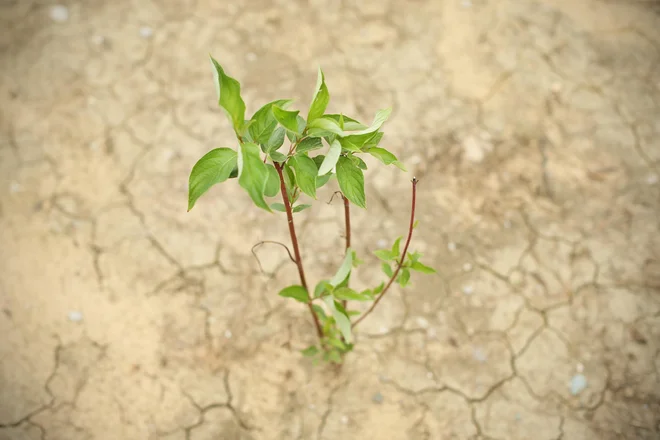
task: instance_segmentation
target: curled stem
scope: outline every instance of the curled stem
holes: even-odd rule
[[[281,164],[274,162],[274,165],[278,173],[280,181],[280,188],[287,216],[289,230],[296,263],[301,283],[307,292],[309,298],[307,304],[312,315],[317,332],[320,339],[323,337],[323,332],[317,315],[312,306],[312,299],[310,295],[300,254],[299,246],[294,224],[292,210],[286,187],[285,181],[283,176]]]
[[[251,251],[257,261],[261,272],[263,273],[264,271],[260,261],[256,253],[256,249],[261,246],[265,244],[276,244],[282,247],[286,250],[289,257],[294,264],[297,262],[286,245],[277,241],[265,240],[257,243],[252,247]]]
[[[398,262],[395,270],[383,290],[375,300],[369,309],[352,324],[353,329],[355,327],[371,313],[387,292],[395,280],[406,258],[408,248],[411,240],[414,227],[416,204],[416,187],[418,180],[413,177],[412,182],[412,204],[409,228],[408,235],[403,250],[403,252]]]

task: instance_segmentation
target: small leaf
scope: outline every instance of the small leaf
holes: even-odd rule
[[[298,130],[298,133],[286,130],[286,135],[290,142],[295,143],[299,142],[302,137],[302,133],[304,132],[306,127],[306,120],[299,115],[296,118]]]
[[[315,346],[311,346],[301,351],[301,354],[306,357],[312,357],[316,356],[319,352],[319,349]]]
[[[314,311],[322,322],[327,320],[327,316],[323,308],[320,306],[316,304],[313,304],[312,307]]]
[[[333,119],[338,122],[342,130],[349,131],[353,131],[367,129],[368,127],[354,119],[342,114],[327,114],[323,117]],[[343,119],[343,127],[340,123],[341,119]]]
[[[379,160],[386,165],[394,164],[405,172],[405,169],[401,163],[397,160],[396,156],[384,148],[374,147],[365,151],[371,155]]]
[[[376,295],[382,292],[384,288],[385,284],[383,281],[381,284],[374,289],[373,290],[373,294]]]
[[[363,170],[367,170],[368,169],[367,165],[360,157],[353,155],[351,155],[350,158],[354,163],[357,167]]]
[[[271,134],[265,143],[264,152],[269,152],[271,153],[279,149],[283,144],[286,130],[282,127],[277,127]]]
[[[416,229],[418,227],[419,223],[419,219],[415,220],[415,221],[413,225],[413,229]]]
[[[273,161],[281,164],[287,161],[287,156],[283,154],[276,151],[270,151],[269,156]]]
[[[296,187],[296,181],[294,172],[287,162],[284,166],[283,173],[286,189],[287,187],[287,194],[290,200],[290,203],[294,204],[294,195]]]
[[[381,249],[380,249],[373,252],[379,259],[386,262],[394,260],[398,257],[398,253],[394,254],[391,250]]]
[[[363,263],[365,262],[357,257],[357,253],[354,251],[352,251],[353,255],[352,254],[353,262],[353,267],[356,268]]]
[[[342,351],[344,351],[346,349],[346,345],[339,339],[335,338],[328,338],[326,339],[329,344],[337,348]]]
[[[226,113],[231,121],[236,133],[239,137],[243,134],[245,122],[245,104],[240,93],[240,83],[235,79],[225,74],[224,70],[218,62],[211,56],[210,56],[218,98],[218,104]]]
[[[250,143],[244,143],[240,145],[240,153],[237,160],[238,166],[238,177],[239,185],[245,189],[257,206],[266,210],[272,212],[269,207],[264,198],[264,193],[269,174],[267,167],[260,158],[260,149],[256,144]]]
[[[377,147],[384,135],[384,133],[379,131],[379,132],[374,133],[374,135],[367,140],[362,147],[362,150],[366,151],[367,150],[374,147]]]
[[[410,269],[413,270],[427,274],[437,273],[436,272],[436,270],[430,267],[425,265],[418,261],[415,261],[410,265]]]
[[[337,272],[329,282],[333,286],[337,286],[343,282],[351,272],[352,264],[352,260],[353,254],[349,248],[345,255],[345,256]]]
[[[334,298],[330,296],[324,296],[323,300],[330,310],[335,321],[346,342],[350,344],[352,342],[351,325],[350,321],[346,315],[341,313],[336,306]]]
[[[321,165],[318,170],[318,176],[322,176],[330,172],[334,168],[338,161],[341,153],[341,144],[335,140],[330,146],[330,148]]]
[[[319,66],[316,89],[310,108],[307,119],[309,123],[322,116],[326,109],[329,102],[330,96],[325,81],[324,74]]]
[[[408,255],[407,255],[409,259],[412,263],[416,262],[421,258],[422,254],[416,251],[412,253],[408,252]]]
[[[313,198],[316,199],[316,180],[318,171],[314,162],[312,159],[305,155],[295,155],[289,159],[289,163],[296,173],[296,180],[301,191]]]
[[[286,209],[283,203],[274,203],[270,205],[271,209],[277,211],[282,212],[286,212]]]
[[[264,191],[265,196],[270,197],[274,197],[279,192],[280,186],[279,176],[276,169],[273,165],[267,164],[268,174],[266,185]]]
[[[310,151],[322,148],[323,144],[320,138],[306,137],[297,145],[296,150],[296,154],[301,154]]]
[[[293,208],[293,213],[297,213],[302,211],[312,206],[313,205],[307,204],[301,204],[294,207]]]
[[[337,178],[341,191],[348,200],[354,204],[362,208],[366,208],[366,202],[364,188],[364,178],[362,170],[352,163],[351,160],[346,157],[340,157],[337,164]]]
[[[400,250],[400,244],[402,237],[398,237],[395,241],[392,247],[391,252],[391,253],[397,257],[399,256]]]
[[[357,131],[348,136],[343,137],[341,141],[343,148],[350,150],[361,150],[364,146],[378,135],[378,131],[383,124],[388,118],[391,113],[391,109],[378,110],[371,126],[365,129]]]
[[[307,290],[303,286],[297,285],[293,285],[285,288],[280,291],[278,295],[284,297],[288,298],[292,298],[300,302],[307,303],[309,302],[309,298]]]
[[[370,296],[359,293],[352,289],[347,287],[340,287],[334,290],[333,295],[336,299],[341,300],[345,300],[366,301],[371,299]]]
[[[321,117],[309,123],[308,128],[308,135],[314,137],[322,137],[327,136],[331,134],[335,134],[340,136],[344,136],[345,132],[341,128],[338,122],[333,119],[324,117]]]
[[[410,273],[408,269],[406,268],[402,268],[397,280],[401,287],[405,287],[409,283],[410,277]]]
[[[232,171],[237,166],[237,152],[229,148],[218,148],[206,153],[193,167],[189,179],[188,212],[192,209],[198,198],[202,195],[212,186],[228,179]]]
[[[334,286],[327,280],[322,280],[316,285],[314,293],[314,297],[317,298],[323,295],[325,292],[332,293],[334,289]]]
[[[382,270],[388,277],[392,277],[393,276],[393,272],[391,267],[389,263],[384,262],[383,264],[382,262]]]
[[[253,142],[258,144],[265,145],[269,143],[269,141],[277,127],[277,121],[273,114],[272,107],[276,105],[283,109],[293,101],[282,99],[280,100],[273,101],[261,107],[251,118],[252,123],[249,127],[248,132],[251,137]],[[281,129],[282,142],[284,135],[284,130]]]
[[[297,118],[300,111],[291,111],[285,110],[275,104],[272,108],[272,111],[275,118],[283,127],[292,132],[297,134],[301,134],[301,131],[298,131],[298,122]]]
[[[326,352],[325,357],[327,361],[338,364],[341,364],[341,357],[340,355],[337,351],[334,350]]]

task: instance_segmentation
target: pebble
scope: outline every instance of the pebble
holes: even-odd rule
[[[478,348],[474,349],[473,354],[474,359],[478,361],[479,362],[483,363],[487,361],[487,355],[481,348]]]
[[[449,251],[454,252],[456,249],[456,244],[453,242],[449,242],[447,247]]]
[[[382,403],[384,399],[383,395],[379,392],[378,392],[372,396],[372,401],[377,404],[381,404]]]
[[[417,325],[423,329],[429,328],[428,327],[429,323],[428,320],[422,317],[417,317],[416,320]]]
[[[416,165],[421,163],[421,157],[417,155],[414,155],[410,157],[409,161],[412,165]]]
[[[580,374],[575,374],[571,379],[570,386],[570,390],[571,394],[575,396],[584,390],[587,386],[587,379],[584,375]]]
[[[147,26],[142,26],[141,28],[140,26],[139,32],[140,36],[145,39],[151,38],[153,34],[153,29]]]
[[[62,23],[68,21],[69,17],[69,11],[67,7],[62,5],[55,5],[50,8],[50,17],[54,22]]]
[[[431,339],[435,339],[437,336],[437,332],[435,328],[429,328],[427,331],[427,337]]]
[[[342,415],[340,419],[341,423],[343,424],[347,424],[349,419],[348,418],[346,415]]]
[[[248,52],[246,55],[246,59],[251,62],[252,62],[256,61],[257,57],[257,55],[253,52]]]
[[[659,179],[658,175],[656,174],[652,174],[648,176],[647,176],[646,180],[647,184],[652,185],[658,183]]]
[[[463,7],[468,8],[472,6],[472,2],[469,0],[463,0],[461,3]]]
[[[504,226],[506,229],[510,229],[512,226],[512,222],[508,219],[504,221]]]
[[[561,91],[562,87],[561,83],[554,83],[551,87],[552,92],[554,93],[558,93]]]
[[[433,373],[431,372],[427,372],[427,374],[426,375],[428,379],[433,379]]]
[[[379,381],[383,382],[381,383],[385,383],[389,382],[389,378],[387,376],[383,375],[379,375]]]
[[[520,421],[522,418],[520,414],[518,413],[515,414],[515,419],[516,421]]]
[[[68,319],[72,322],[79,322],[83,320],[83,316],[81,312],[79,311],[69,311],[67,315]]]
[[[91,39],[92,43],[98,46],[102,45],[105,41],[105,37],[104,37],[101,35],[93,35]]]
[[[379,248],[385,248],[387,245],[387,241],[384,239],[379,239],[377,242],[378,249]]]
[[[474,291],[474,289],[472,285],[467,285],[462,287],[462,292],[467,295],[471,295]]]
[[[232,333],[231,330],[227,330],[229,329],[225,330],[224,335],[226,339],[230,339],[232,337]]]
[[[10,192],[13,193],[20,191],[21,187],[21,185],[20,184],[16,182],[12,182],[10,185]]]
[[[465,263],[463,266],[463,270],[466,272],[468,272],[472,270],[472,265],[469,263]]]
[[[380,329],[380,333],[382,334],[386,334],[389,330],[389,328],[385,326],[382,326]]]
[[[578,373],[582,373],[584,370],[584,365],[582,363],[578,363],[576,366],[576,370]]]
[[[310,410],[314,410],[316,408],[315,405],[316,404],[309,404],[308,407]]]

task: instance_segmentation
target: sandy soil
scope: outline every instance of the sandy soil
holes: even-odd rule
[[[337,0],[227,2],[211,0],[135,0],[68,2],[64,10],[45,0],[1,0],[0,17],[0,440],[156,439],[480,439],[660,439],[660,10],[654,1],[386,0],[353,2]],[[187,178],[193,163],[212,147],[233,146],[231,130],[216,102],[207,55],[210,51],[242,83],[249,113],[271,99],[294,97],[303,107],[310,101],[318,64],[324,68],[332,97],[331,107],[367,121],[379,107],[395,107],[383,142],[409,166],[409,174],[377,167],[369,171],[368,213],[354,213],[354,244],[367,263],[356,281],[366,285],[378,277],[378,263],[368,252],[406,232],[411,176],[418,176],[420,229],[412,242],[440,272],[437,276],[417,276],[407,291],[394,290],[358,332],[358,348],[341,370],[313,367],[297,353],[314,339],[306,309],[277,297],[277,289],[296,281],[296,270],[279,248],[260,249],[265,275],[250,254],[250,245],[264,239],[288,241],[284,217],[263,215],[234,182],[215,188],[186,214]],[[316,280],[332,271],[343,256],[341,204],[321,204],[298,222],[309,277]]]

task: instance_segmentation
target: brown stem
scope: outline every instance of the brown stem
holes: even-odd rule
[[[347,253],[351,245],[351,233],[350,210],[350,203],[348,199],[342,194],[342,196],[344,203],[345,228],[345,240],[346,242],[345,249]],[[347,301],[343,300],[342,305],[346,310]]]
[[[309,299],[307,303],[313,318],[318,335],[320,339],[323,337],[323,332],[318,318],[312,306],[312,299],[309,293],[299,249],[298,241],[295,229],[291,204],[288,195],[285,182],[282,171],[282,166],[278,163],[274,161],[274,165],[278,173],[280,181],[280,188],[287,216],[289,230],[294,252],[296,266],[297,266],[301,283],[307,292]]]
[[[352,324],[353,329],[355,327],[371,313],[386,293],[395,280],[406,258],[407,252],[412,236],[414,223],[416,204],[416,187],[418,180],[413,177],[412,184],[412,204],[410,221],[408,234],[400,260],[398,262],[396,269],[383,290],[368,310],[358,319]]]

